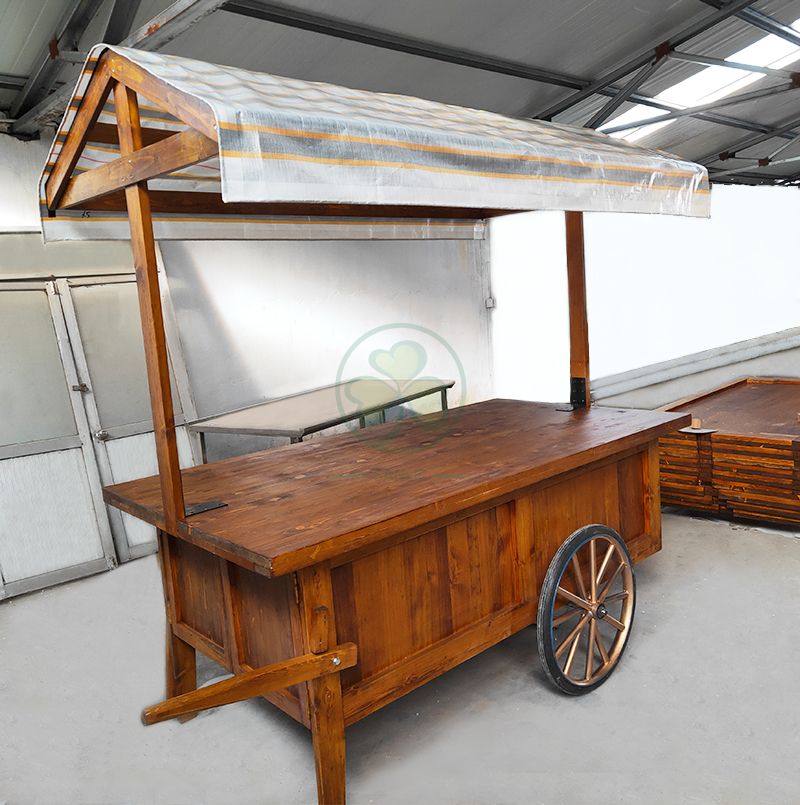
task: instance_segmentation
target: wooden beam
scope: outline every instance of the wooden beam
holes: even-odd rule
[[[208,686],[174,697],[145,709],[142,714],[143,724],[149,725],[262,695],[269,692],[280,690],[352,667],[357,663],[357,646],[352,643],[346,643],[320,654],[311,653],[242,673]]]
[[[87,140],[89,131],[99,116],[111,90],[112,82],[107,58],[104,54],[98,62],[76,114],[69,132],[45,185],[46,197],[49,209],[56,209]]]
[[[113,0],[113,5],[106,24],[105,31],[100,40],[105,43],[114,45],[119,43],[128,36],[142,0]]]
[[[451,219],[474,220],[513,214],[518,210],[454,208],[405,205],[370,205],[291,202],[262,203],[252,202],[224,202],[219,194],[204,192],[161,191],[150,190],[152,212],[165,213],[200,214],[242,216],[282,215],[414,219]],[[120,192],[95,199],[91,202],[74,204],[74,209],[114,212],[126,211],[124,195]]]
[[[188,129],[159,142],[142,148],[129,156],[125,156],[71,178],[58,207],[67,209],[143,181],[163,175],[211,158],[218,153],[217,143],[192,129]]]
[[[590,407],[590,378],[588,324],[586,296],[583,213],[567,211],[565,215],[569,313],[571,400],[573,407]]]
[[[314,751],[319,805],[344,805],[346,799],[345,766],[345,733],[341,679],[338,673],[329,674],[310,680],[307,686],[308,708]],[[336,625],[330,565],[326,562],[300,570],[296,577],[299,587],[301,615],[304,649],[310,653],[322,656],[336,641]]]
[[[143,68],[117,53],[109,52],[108,57],[109,70],[112,77],[156,105],[164,111],[200,132],[210,139],[217,141],[216,122],[213,113],[207,104],[191,96],[177,90],[162,80],[151,75]]]
[[[173,535],[177,534],[177,523],[185,517],[185,511],[176,437],[166,341],[162,314],[151,210],[146,182],[141,182],[125,190],[136,276],[146,364],[166,530]],[[118,82],[114,89],[120,148],[122,156],[131,155],[142,148],[140,120],[136,93]]]

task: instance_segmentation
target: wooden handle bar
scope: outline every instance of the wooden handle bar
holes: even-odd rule
[[[208,686],[174,697],[145,709],[142,714],[143,724],[150,725],[177,717],[254,697],[264,693],[285,688],[354,666],[357,661],[357,645],[347,642],[325,653],[304,655],[242,673]]]

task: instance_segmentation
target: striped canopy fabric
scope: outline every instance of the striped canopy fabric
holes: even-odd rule
[[[53,164],[99,56],[106,48],[116,52],[174,90],[206,105],[216,120],[220,157],[150,182],[151,188],[220,192],[224,202],[285,202],[398,205],[519,210],[570,210],[655,213],[706,217],[709,213],[709,188],[706,168],[662,152],[652,151],[589,130],[540,121],[523,120],[406,96],[371,92],[265,74],[156,53],[98,45],[93,49],[50,154],[49,165]],[[158,99],[140,98],[143,126],[181,130],[186,126],[167,112]],[[89,144],[77,168],[82,171],[119,155],[113,146]],[[156,220],[157,236],[168,237],[181,222],[163,216],[161,231]],[[114,123],[113,108],[109,105],[99,120]],[[97,215],[84,211],[76,216],[101,224]],[[240,237],[249,237],[246,224],[234,225]],[[419,229],[420,222],[404,222]],[[56,220],[70,214],[59,211]]]

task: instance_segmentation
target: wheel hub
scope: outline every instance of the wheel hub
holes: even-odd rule
[[[607,616],[607,610],[604,604],[600,603],[596,608],[594,614],[597,619],[601,620]]]

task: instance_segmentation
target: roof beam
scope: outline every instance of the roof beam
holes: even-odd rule
[[[632,77],[628,83],[624,86],[596,113],[583,125],[587,128],[596,129],[601,125],[646,81],[658,70],[666,57],[665,52],[648,64]]]
[[[800,161],[800,156],[792,157],[773,161],[769,159],[761,159],[754,162],[731,169],[713,172],[710,177],[713,180],[724,176],[740,174],[744,171],[755,170],[770,166],[775,166],[793,163]]]
[[[760,11],[750,8],[746,8],[736,13],[737,17],[753,26],[773,35],[777,36],[800,47],[800,33],[791,27]],[[720,0],[701,0],[706,4],[721,10],[726,4]]]
[[[795,82],[790,82],[771,87],[764,88],[747,93],[728,96],[705,104],[684,109],[678,109],[661,116],[649,118],[609,127],[604,129],[603,133],[608,134],[615,133],[692,115],[702,112],[750,101],[779,94],[800,88]]]
[[[0,89],[5,90],[17,90],[23,87],[27,80],[25,76],[5,73],[0,73]]]
[[[110,15],[101,41],[110,44],[118,44],[129,35],[135,17],[139,8],[141,0],[114,0]]]
[[[39,52],[34,63],[34,67],[25,84],[11,105],[10,111],[11,117],[18,117],[44,98],[52,87],[62,64],[58,57],[58,49],[75,50],[88,24],[97,12],[103,0],[73,0],[62,17],[52,38]]]
[[[224,0],[176,0],[167,8],[120,42],[120,46],[150,50],[156,50],[171,41],[200,20],[223,5]],[[32,134],[38,129],[42,121],[60,113],[66,106],[73,90],[73,86],[65,85],[31,108],[12,125],[11,130],[13,134]]]
[[[732,157],[738,152],[777,137],[781,137],[793,140],[797,133],[792,130],[800,124],[800,117],[796,116],[770,128],[764,133],[749,136],[733,144],[721,152],[714,152],[706,155],[696,161],[706,164],[711,161],[724,160]]]
[[[617,81],[632,72],[641,68],[658,55],[666,47],[674,49],[746,8],[756,0],[733,0],[710,15],[684,28],[666,42],[649,49],[633,58],[624,64],[593,81],[589,85],[534,115],[539,118],[550,119],[589,97],[610,86]],[[532,114],[534,109],[523,111],[523,114]]]
[[[566,74],[534,67],[517,62],[492,57],[466,50],[446,46],[344,21],[330,16],[302,11],[262,0],[227,0],[222,10],[293,28],[309,31],[390,50],[496,73],[523,78],[573,89],[579,89],[585,85],[585,80]]]
[[[794,71],[747,64],[718,58],[676,51],[669,54],[669,58],[673,60],[705,65],[712,66],[719,66],[743,71],[759,73],[766,75],[788,79],[792,79],[800,74]]]
[[[193,0],[179,0],[123,42],[124,46],[152,49],[152,34],[147,35],[148,30],[162,32],[172,27],[170,21],[174,18],[181,32],[191,25],[189,14],[196,15],[195,22],[210,12],[210,6],[283,25],[312,31],[335,37],[478,69],[576,89],[586,88],[592,83],[586,79],[485,56],[481,54],[448,48],[431,43],[407,38],[364,26],[358,26],[322,15],[306,13],[261,0]],[[65,106],[71,90],[66,87],[47,98],[43,103],[24,116],[11,127],[14,134],[30,134],[37,130],[42,120],[55,116]],[[708,112],[696,114],[698,118],[714,123],[763,134],[769,127],[734,117]],[[631,93],[629,101],[672,112],[673,107],[637,93]],[[610,85],[598,93],[612,98],[620,89]],[[143,33],[147,36],[144,40],[137,39]]]

